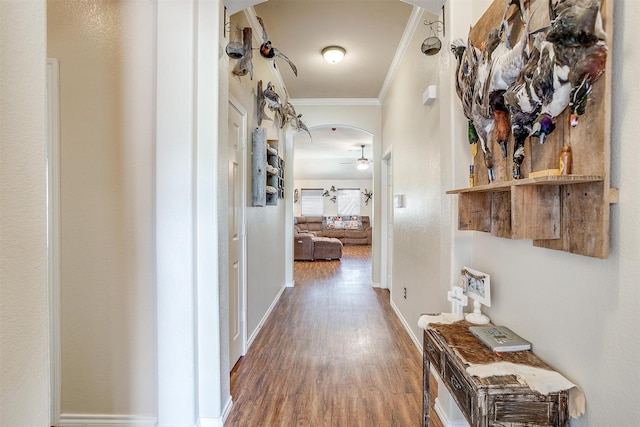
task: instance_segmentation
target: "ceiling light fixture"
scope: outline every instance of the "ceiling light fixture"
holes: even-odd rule
[[[327,62],[333,64],[340,62],[344,57],[346,53],[345,49],[339,46],[328,46],[321,50],[322,55]]]
[[[357,169],[361,170],[365,170],[369,168],[369,164],[367,159],[362,158],[358,160]]]

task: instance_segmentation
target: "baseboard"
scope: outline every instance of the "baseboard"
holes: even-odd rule
[[[295,281],[290,281],[292,282],[287,282],[285,286],[286,287],[294,287],[295,285]]]
[[[60,427],[112,427],[116,426],[123,427],[155,427],[157,422],[157,417],[121,415],[94,414],[60,414],[60,422],[55,426]]]
[[[223,426],[227,419],[230,413],[233,406],[233,401],[231,396],[229,396],[229,397],[226,404],[223,409],[221,419],[222,422],[221,427]]]
[[[381,283],[377,282],[371,281],[371,287],[376,288],[382,288]]]
[[[436,412],[441,422],[444,427],[469,427],[469,424],[465,421],[453,421],[449,420],[447,414],[446,416],[446,412],[442,409],[437,398],[434,404],[435,413]]]
[[[179,427],[177,426],[161,425],[157,424],[157,417],[149,417],[122,415],[90,414],[62,414],[60,417],[60,422],[55,424],[56,427],[154,427]],[[232,400],[230,397],[220,418],[200,418],[196,424],[189,427],[224,427],[224,424],[231,410],[232,404]]]
[[[283,285],[266,312],[255,329],[251,334],[247,342],[247,352],[250,347],[256,338],[267,319],[275,307],[286,287],[286,285]]]
[[[224,422],[223,418],[200,418],[196,426],[197,427],[224,427]]]
[[[416,346],[416,347],[422,356],[422,341],[415,336],[411,328],[404,317],[402,315],[396,305],[390,300],[390,305],[405,328],[405,329]]]

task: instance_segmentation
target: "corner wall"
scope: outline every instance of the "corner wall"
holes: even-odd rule
[[[46,90],[46,5],[44,0],[0,2],[0,131],[0,381],[0,426],[48,426],[50,421],[49,404],[49,347],[46,237],[47,233],[46,212]]]

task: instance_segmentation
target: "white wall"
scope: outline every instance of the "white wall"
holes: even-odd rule
[[[373,180],[295,180],[295,188],[299,191],[304,188],[307,189],[317,189],[321,188],[327,190],[333,186],[337,189],[343,188],[359,188],[362,194],[365,190],[372,191]],[[337,203],[332,202],[329,197],[324,197],[324,208],[323,215],[338,215],[338,208]],[[366,205],[364,195],[361,195],[360,205],[361,215],[371,217],[374,203],[373,197]],[[299,200],[294,206],[294,216],[300,216],[301,205]]]
[[[66,414],[134,414],[142,416],[156,416],[156,378],[154,222],[155,68],[155,3],[151,1],[48,1],[48,55],[59,59],[60,66],[61,280],[61,413]]]
[[[45,169],[46,127],[45,91],[46,83],[45,65],[46,51],[46,6],[44,1],[0,2],[0,119],[0,409],[0,426],[49,426],[48,298],[47,294],[46,229],[46,173]]]
[[[634,314],[640,305],[640,290],[636,284],[635,272],[640,253],[640,227],[636,219],[640,201],[636,160],[640,150],[635,142],[635,119],[640,109],[639,101],[629,90],[640,62],[634,40],[634,28],[640,16],[634,1],[615,2],[613,67],[614,79],[613,89],[611,178],[612,186],[620,188],[620,202],[611,207],[611,251],[608,259],[602,260],[534,247],[530,241],[517,241],[495,238],[486,233],[456,231],[456,196],[441,196],[446,190],[466,186],[466,169],[469,159],[465,120],[452,88],[454,64],[447,48],[449,40],[461,37],[466,40],[469,27],[483,14],[491,1],[451,0],[447,4],[447,18],[452,20],[438,60],[408,53],[383,107],[384,147],[393,145],[394,184],[396,193],[406,193],[407,209],[396,209],[394,275],[395,287],[404,279],[410,296],[417,296],[419,301],[395,303],[415,334],[420,334],[415,325],[419,313],[448,309],[445,291],[455,280],[455,274],[466,262],[492,276],[492,307],[487,311],[495,323],[507,325],[533,342],[536,353],[580,386],[586,394],[587,414],[570,424],[577,426],[632,426],[640,419],[640,370],[637,366],[637,355],[640,351],[640,336]],[[422,107],[410,99],[418,96],[426,85],[435,81],[438,74],[443,95],[432,107]],[[450,263],[434,260],[443,256],[434,240],[443,239],[440,248],[450,246],[453,250]],[[439,150],[426,135],[443,138]],[[441,69],[429,73],[429,60]],[[423,170],[406,157],[410,151]],[[426,34],[420,34],[416,40],[424,39]]]

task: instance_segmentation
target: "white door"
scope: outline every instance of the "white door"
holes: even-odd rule
[[[244,264],[244,178],[244,152],[246,129],[246,114],[240,111],[236,103],[230,100],[228,126],[229,131],[228,152],[228,209],[229,231],[228,239],[229,251],[229,358],[231,370],[244,353],[246,340]]]

